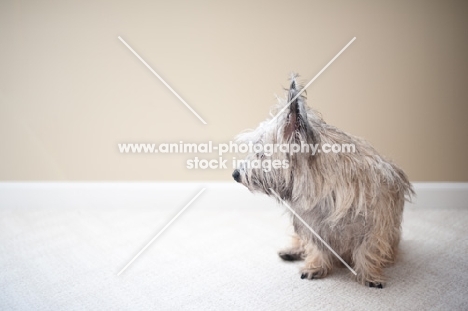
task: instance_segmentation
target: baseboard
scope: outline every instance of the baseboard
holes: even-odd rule
[[[412,182],[416,193],[416,197],[413,200],[412,206],[428,208],[468,208],[468,183],[435,182]]]
[[[21,205],[27,205],[42,206],[60,199],[63,203],[77,205],[86,198],[86,203],[92,201],[96,204],[106,201],[114,201],[118,205],[128,202],[151,202],[155,192],[183,193],[197,191],[203,187],[207,188],[206,196],[212,191],[223,191],[236,192],[240,195],[249,195],[248,191],[241,185],[231,182],[201,182],[171,182],[167,183],[161,182],[0,182],[0,208],[6,204]],[[412,203],[408,204],[409,207],[428,208],[468,208],[468,183],[424,182],[414,182],[413,184],[416,194]]]

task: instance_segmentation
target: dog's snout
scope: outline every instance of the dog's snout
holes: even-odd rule
[[[232,176],[236,182],[240,182],[240,173],[238,169],[235,169],[233,173],[232,172]]]

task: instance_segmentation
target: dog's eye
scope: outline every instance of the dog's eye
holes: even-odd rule
[[[257,158],[264,159],[265,155],[264,153],[257,153],[256,156]]]

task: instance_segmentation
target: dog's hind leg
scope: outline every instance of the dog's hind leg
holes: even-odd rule
[[[375,241],[365,241],[353,254],[354,269],[357,274],[357,281],[369,287],[383,288],[385,280],[383,273],[383,269],[388,261],[381,253],[376,245]]]
[[[304,259],[305,255],[305,249],[302,241],[297,234],[294,234],[292,238],[292,247],[279,251],[278,254],[280,258],[286,261],[293,261],[300,260]]]
[[[353,250],[352,259],[357,276],[357,281],[370,287],[383,288],[386,279],[384,275],[384,268],[394,262],[401,234],[401,216],[403,209],[404,200],[403,196],[391,199],[396,205],[393,206],[384,201],[381,203],[383,207],[375,206],[373,218],[375,224],[374,228],[367,233],[360,245]]]

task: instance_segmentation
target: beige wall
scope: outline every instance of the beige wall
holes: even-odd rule
[[[309,104],[321,111],[328,122],[371,141],[380,151],[401,165],[413,181],[468,181],[468,83],[468,1],[263,1],[149,1],[67,2],[25,1],[0,1],[0,180],[231,180],[230,170],[206,171],[191,171],[185,168],[186,155],[123,155],[118,153],[117,143],[130,142],[226,141],[244,129],[254,127],[267,117],[269,109],[275,102],[274,93],[281,94],[290,71],[299,72],[304,80],[310,80],[354,35],[358,39],[308,89]],[[204,126],[140,63],[118,39],[120,34],[209,123]]]

